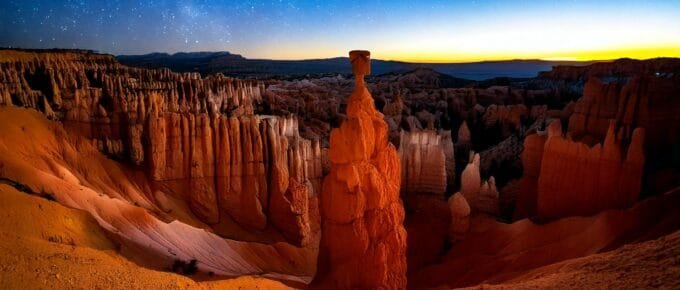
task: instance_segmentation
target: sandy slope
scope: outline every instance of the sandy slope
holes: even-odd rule
[[[187,277],[167,272],[156,271],[140,267],[117,254],[116,247],[106,236],[95,220],[83,211],[67,208],[56,203],[21,192],[6,184],[0,184],[0,256],[3,260],[0,264],[0,289],[35,289],[40,288],[63,289],[72,288],[95,289],[99,288],[132,289],[148,288],[161,289],[185,289],[189,288],[210,289],[214,288],[231,289],[239,288],[248,289],[289,289],[285,285],[277,281],[262,278],[246,276],[237,279],[203,282],[196,282]]]
[[[507,288],[520,289],[535,289],[539,288],[562,289],[646,289],[650,288],[673,289],[680,289],[680,230],[674,233],[648,242],[636,244],[630,244],[613,251],[570,260],[536,269],[526,274],[500,285],[482,285],[470,288],[475,289],[503,289]]]

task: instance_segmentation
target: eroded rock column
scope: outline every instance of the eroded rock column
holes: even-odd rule
[[[388,129],[382,115],[375,108],[373,99],[364,82],[364,75],[370,73],[370,53],[366,51],[351,51],[350,58],[356,79],[355,89],[349,99],[347,109],[347,119],[339,128],[332,130],[330,138],[330,172],[323,182],[321,198],[322,228],[322,236],[318,280],[320,284],[342,289],[406,289],[406,232],[403,226],[404,210],[399,196],[401,172],[400,161],[396,150],[388,141]]]

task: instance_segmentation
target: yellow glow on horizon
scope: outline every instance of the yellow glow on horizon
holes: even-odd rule
[[[670,18],[666,17],[646,18],[642,21],[632,21],[628,18],[617,14],[576,14],[568,17],[548,17],[542,14],[518,15],[492,19],[488,21],[465,23],[461,24],[452,22],[447,18],[438,19],[424,25],[402,26],[398,29],[386,28],[372,34],[358,33],[339,40],[331,37],[319,39],[303,39],[297,42],[267,46],[255,53],[262,58],[287,59],[303,59],[345,56],[350,49],[370,49],[373,59],[430,63],[439,63],[493,61],[524,59],[568,60],[575,61],[608,60],[622,58],[645,59],[660,57],[680,57],[680,27],[669,25]]]
[[[286,60],[319,59],[342,56],[347,56],[347,52],[352,49],[370,49],[373,59],[427,63],[456,63],[486,61],[522,60],[535,59],[554,61],[576,61],[609,60],[622,58],[643,59],[662,57],[675,57],[680,58],[680,42],[676,44],[653,46],[640,46],[616,47],[596,49],[577,49],[542,51],[535,50],[523,51],[519,49],[510,49],[503,51],[461,51],[440,49],[434,50],[423,50],[416,48],[406,48],[401,50],[365,47],[351,47],[340,49],[328,47],[311,52],[307,51],[302,51],[293,47],[280,48],[276,51],[271,51],[274,57],[259,57],[264,58]],[[245,56],[251,58],[259,58],[256,56]]]
[[[541,58],[541,60],[550,61],[576,61],[580,60],[576,57],[566,56],[562,56],[564,57],[553,57]]]
[[[643,59],[647,59],[661,57],[680,57],[680,44],[656,47],[631,47],[600,49],[586,50],[573,50],[567,51],[545,52],[532,51],[526,52],[516,52],[518,51],[480,53],[470,52],[443,52],[439,51],[431,52],[420,52],[414,51],[402,52],[384,53],[377,51],[373,53],[373,57],[377,59],[391,60],[413,62],[436,63],[466,62],[489,61],[495,61],[519,59],[536,59],[556,61],[576,61],[609,60],[622,58]]]

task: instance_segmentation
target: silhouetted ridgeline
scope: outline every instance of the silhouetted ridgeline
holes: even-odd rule
[[[351,67],[346,57],[341,57],[324,59],[288,60],[247,59],[240,55],[227,52],[195,52],[187,53],[181,52],[170,55],[165,53],[154,53],[143,55],[121,55],[116,57],[120,62],[127,65],[149,68],[167,67],[176,72],[199,72],[203,74],[207,74],[220,72],[232,76],[261,78],[287,76],[337,74],[351,74]],[[548,61],[538,60],[518,60],[463,63],[414,63],[379,60],[373,59],[372,64],[372,74],[377,75],[386,73],[412,70],[421,67],[427,67],[455,77],[473,80],[483,80],[498,77],[526,78],[535,77],[542,71],[549,71],[553,66],[562,65],[574,65],[578,66],[588,64],[587,62]]]

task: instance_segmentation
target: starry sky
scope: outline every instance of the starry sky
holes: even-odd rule
[[[623,0],[599,1],[481,1],[402,1],[394,0],[370,1],[335,0],[313,1],[208,1],[192,0],[138,1],[115,0],[78,1],[42,0],[1,0],[0,5],[0,46],[31,48],[80,48],[115,54],[140,54],[154,52],[205,51],[228,51],[252,58],[287,59],[302,59],[344,56],[350,49],[369,49],[373,58],[430,62],[455,62],[509,59],[551,59],[574,60],[607,59],[622,57],[645,58],[664,56],[680,57],[680,0],[627,1]]]

